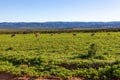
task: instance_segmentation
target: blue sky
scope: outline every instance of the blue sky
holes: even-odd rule
[[[120,21],[120,0],[0,0],[0,22],[39,22],[56,21]]]

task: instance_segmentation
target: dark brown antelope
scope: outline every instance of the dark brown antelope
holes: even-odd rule
[[[11,37],[15,37],[15,33],[14,32],[11,36]]]
[[[76,36],[75,32],[74,34],[73,32],[73,36]]]
[[[110,35],[110,33],[106,34],[109,35]]]
[[[91,36],[94,36],[96,34],[92,33]]]
[[[23,34],[27,34],[27,32],[23,32]]]
[[[49,35],[53,36],[55,34],[52,33]]]

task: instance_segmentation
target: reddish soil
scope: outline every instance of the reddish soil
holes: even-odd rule
[[[11,74],[2,72],[0,74],[0,80],[63,80],[63,79],[56,77],[52,77],[51,75],[51,77],[37,78],[33,78],[26,76],[15,76]],[[80,78],[69,78],[71,79],[67,79],[70,80],[84,80]]]
[[[71,78],[68,80],[84,80],[81,78]]]

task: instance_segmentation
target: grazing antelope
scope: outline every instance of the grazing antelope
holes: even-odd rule
[[[53,36],[55,34],[52,33],[49,35]]]
[[[27,34],[27,32],[23,32],[23,34]]]
[[[106,34],[109,35],[110,35],[110,33]]]
[[[92,33],[91,36],[94,36],[96,34]]]
[[[75,32],[73,35],[74,36],[76,36]]]
[[[14,32],[11,36],[11,37],[15,37],[15,33]]]
[[[37,39],[40,35],[41,34],[37,32],[36,34],[35,32],[35,36]]]

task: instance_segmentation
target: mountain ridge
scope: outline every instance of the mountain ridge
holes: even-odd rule
[[[0,24],[0,28],[19,28],[17,29],[21,28],[23,29],[26,28],[59,28],[57,29],[62,28],[120,28],[120,21],[105,22],[64,22],[60,21],[62,22],[1,22]]]

